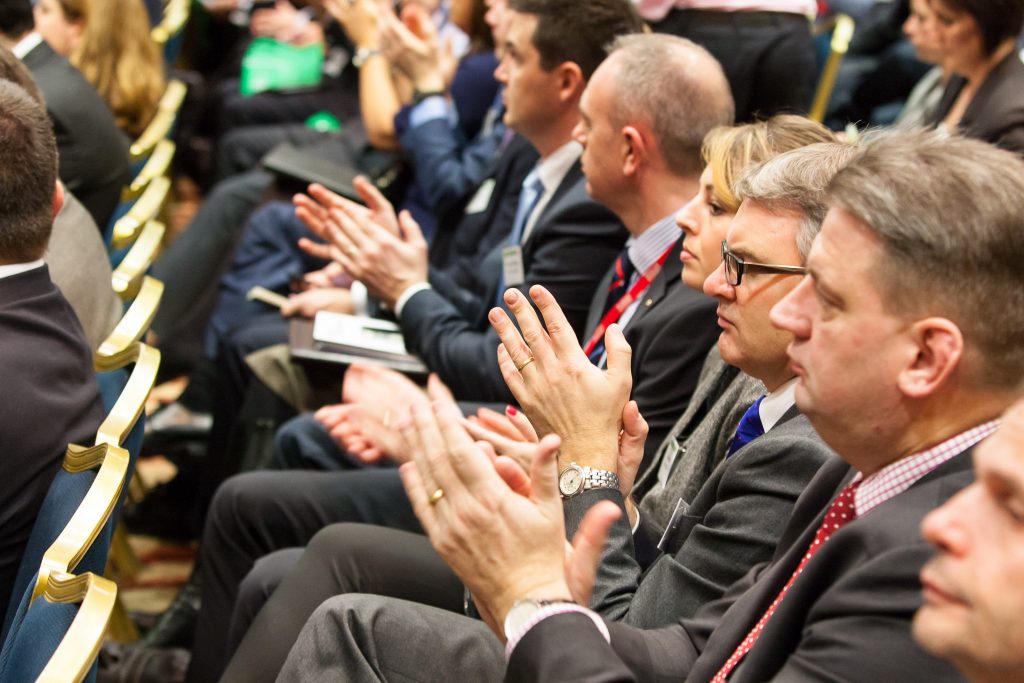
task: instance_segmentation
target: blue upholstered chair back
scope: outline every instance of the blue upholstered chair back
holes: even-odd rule
[[[62,468],[57,472],[41,508],[20,565],[10,603],[7,607],[2,635],[4,645],[0,655],[0,661],[8,650],[8,634],[21,630],[33,591],[37,574],[44,554],[61,533],[85,496],[96,477],[95,471],[70,473]],[[122,487],[120,497],[104,527],[74,571],[78,573],[92,572],[103,575],[115,525],[141,448],[145,418],[140,417],[122,446],[129,452],[131,458],[126,481]],[[97,374],[105,413],[109,414],[128,379],[128,371],[121,369]],[[0,681],[7,681],[6,677],[0,675]]]

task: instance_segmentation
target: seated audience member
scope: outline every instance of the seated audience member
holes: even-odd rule
[[[578,680],[649,680],[656,677],[702,681],[826,678],[862,681],[960,679],[953,667],[927,654],[911,638],[910,622],[921,601],[917,575],[930,553],[918,530],[923,517],[971,481],[972,447],[995,430],[1000,413],[1021,397],[1022,348],[1006,342],[1024,335],[1024,306],[1007,306],[1022,293],[1020,221],[1013,199],[1024,193],[1024,162],[984,143],[955,137],[901,132],[866,141],[827,189],[831,208],[808,258],[808,275],[772,310],[772,322],[796,337],[788,352],[797,377],[796,404],[840,457],[826,463],[798,501],[772,561],[753,568],[720,598],[670,627],[647,631],[604,621],[585,608],[600,545],[610,524],[625,524],[614,504],[595,506],[581,525],[574,554],[566,558],[562,513],[555,489],[557,438],[546,437],[536,450],[528,484],[522,471],[497,463],[514,491],[446,409],[417,411],[407,437],[431,450],[429,462],[421,451],[401,470],[413,505],[433,544],[463,580],[496,633],[508,639],[508,681],[562,680],[568,671]],[[740,254],[724,263],[724,277],[735,282],[757,270],[753,255]],[[330,614],[320,614],[309,626],[311,636],[331,632]],[[510,356],[527,374],[540,369],[522,363],[530,349],[513,345]]]
[[[164,90],[163,55],[149,34],[149,22],[145,8],[136,0],[39,0],[34,11],[37,31],[55,52],[67,58],[97,90],[113,111],[118,127],[129,138],[137,138],[151,121]]]
[[[921,570],[924,603],[914,617],[913,632],[917,641],[933,654],[948,659],[971,683],[1008,683],[1024,680],[1024,589],[1020,580],[1024,572],[1024,534],[1020,523],[1024,501],[1024,403],[1018,402],[1005,413],[999,430],[975,450],[975,482],[923,519],[922,535],[934,546],[935,555]]]
[[[90,215],[65,187],[63,193],[64,200],[60,210],[54,220],[52,233],[44,259],[50,268],[52,279],[70,303],[83,327],[86,339],[91,349],[96,349],[112,330],[123,313],[121,302],[111,287],[111,269],[107,252],[100,233]],[[0,79],[11,81],[23,88],[40,106],[45,107],[43,98],[26,67],[6,48],[0,45]]]
[[[43,258],[54,217],[62,207],[62,187],[57,181],[57,153],[50,122],[43,108],[21,88],[10,81],[0,80],[0,340],[0,372],[4,385],[4,398],[0,405],[0,483],[0,602],[7,605],[23,552],[40,507],[69,442],[92,444],[103,413],[92,364],[92,355],[74,312],[51,280]]]
[[[744,122],[785,112],[805,112],[811,105],[816,70],[815,50],[810,31],[810,20],[817,10],[813,0],[776,0],[770,3],[748,0],[635,0],[638,11],[654,30],[687,38],[704,47],[721,63],[731,86],[736,106],[736,121]]]
[[[652,549],[661,535],[665,556],[641,578],[646,562],[633,559],[628,525],[605,563],[590,603],[604,616],[647,627],[671,623],[717,597],[752,564],[769,559],[796,498],[830,453],[792,403],[792,378],[785,353],[789,335],[766,333],[770,308],[797,283],[802,259],[799,244],[809,245],[824,213],[822,189],[851,150],[841,147],[818,145],[780,157],[740,184],[744,202],[729,231],[743,247],[776,265],[768,273],[748,274],[747,285],[724,294],[708,283],[734,325],[718,339],[724,358],[758,377],[753,395],[739,407],[747,426],[757,424],[762,433],[730,426],[729,443],[716,453],[717,424],[731,409],[729,397],[714,400],[700,438],[688,438],[675,463],[684,472],[691,461],[720,464],[696,496],[676,505],[687,508],[688,523],[657,534],[645,544]],[[251,627],[228,671],[243,671],[287,628],[297,628],[320,600],[334,593],[369,593],[415,601],[421,605],[365,597],[330,601],[326,611],[340,610],[331,619],[355,627],[337,635],[337,647],[302,641],[290,677],[300,679],[345,670],[362,676],[379,669],[401,674],[428,651],[460,653],[460,657],[441,657],[447,673],[457,679],[494,680],[501,674],[500,646],[481,623],[460,616],[461,586],[429,547],[427,539],[402,532],[347,524],[321,531]],[[538,352],[539,378],[560,375],[543,398],[512,384],[529,415],[545,415],[543,426],[579,436],[563,443],[563,465],[592,478],[580,492],[565,491],[565,516],[571,525],[610,491],[628,497],[637,471],[645,433],[635,402],[629,402],[629,353],[619,332],[608,332],[608,374],[592,367],[547,292],[540,303],[553,337],[560,336],[557,353],[547,364]],[[581,442],[610,413],[622,416],[622,444],[611,457],[623,463],[610,469]],[[521,295],[511,306],[527,336],[539,332],[539,322]],[[668,514],[642,514],[636,539],[672,525]],[[642,62],[626,42],[618,60],[614,52],[607,67],[629,69],[631,56]],[[784,133],[804,133],[811,139],[830,137],[819,125],[808,122]],[[373,647],[362,637],[376,621],[397,625],[373,634]],[[693,230],[701,239],[686,242],[697,251],[716,235]],[[714,390],[704,382],[694,400],[706,405]],[[782,186],[804,188],[801,196],[778,196]],[[240,596],[267,583],[247,578]],[[497,324],[503,336],[509,335],[510,322]],[[510,455],[500,440],[495,442],[499,453]],[[415,647],[391,647],[402,642],[416,642]],[[603,376],[617,385],[606,388]],[[740,146],[752,138],[740,135]],[[263,566],[253,574],[267,576]],[[599,84],[603,65],[593,81]]]
[[[105,228],[119,200],[122,188],[129,180],[128,143],[118,130],[112,113],[96,91],[68,61],[56,53],[35,30],[30,0],[8,0],[0,5],[0,43],[14,52],[26,65],[44,96],[58,145],[60,179],[85,207],[101,230]]]
[[[1024,24],[1024,4],[1016,0],[929,0],[931,9],[939,20],[936,25],[943,48],[943,67],[952,73],[930,124],[951,133],[955,132],[986,141],[1019,154],[1024,154],[1024,66],[1018,53],[1017,40]]]

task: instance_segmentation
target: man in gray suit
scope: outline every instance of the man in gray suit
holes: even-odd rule
[[[508,638],[508,681],[630,681],[634,680],[751,681],[778,680],[960,680],[952,667],[922,650],[911,638],[910,621],[921,601],[917,576],[930,552],[918,529],[924,516],[970,482],[971,449],[997,428],[999,414],[1023,395],[1024,349],[1014,342],[1024,334],[1021,220],[1014,201],[1024,190],[1024,165],[1012,155],[976,141],[927,133],[902,133],[866,140],[828,186],[829,213],[807,259],[808,275],[771,311],[772,322],[795,337],[787,352],[797,378],[796,403],[818,432],[843,458],[830,458],[797,501],[772,561],[753,567],[720,598],[668,627],[646,630],[607,621],[577,603],[587,600],[603,538],[621,513],[613,504],[594,506],[580,527],[572,554],[566,552],[561,510],[554,486],[559,439],[547,436],[536,450],[529,479],[499,460],[497,466],[459,430],[449,410],[416,412],[414,438],[428,454],[402,470],[412,502],[433,543],[469,587],[495,631]],[[755,254],[727,258],[725,278],[738,283],[756,267]],[[525,364],[519,348],[519,367],[530,373],[541,359]]]
[[[767,317],[771,307],[797,284],[803,258],[825,212],[823,190],[852,150],[840,145],[817,145],[777,157],[745,180],[739,188],[744,201],[728,234],[737,253],[757,262],[735,286],[728,283],[721,267],[705,282],[705,291],[718,299],[722,333],[718,344],[725,359],[757,377],[746,376],[735,389],[722,389],[723,362],[713,356],[694,400],[709,404],[689,410],[668,440],[670,446],[684,433],[684,448],[661,447],[655,469],[666,472],[660,495],[674,495],[675,508],[645,507],[634,534],[646,547],[665,551],[644,576],[632,551],[633,535],[624,515],[602,564],[590,603],[603,616],[647,628],[672,623],[718,596],[751,565],[769,559],[794,502],[831,453],[792,404],[793,375],[784,350],[792,338],[773,329]],[[557,304],[547,291],[536,287],[530,292],[544,315],[550,342],[525,296],[510,291],[506,299],[531,345],[527,346],[507,317],[492,313],[491,319],[503,340],[502,366],[505,379],[540,432],[565,434],[561,454],[563,507],[570,536],[588,509],[604,500],[628,500],[638,458],[626,450],[642,448],[642,441],[623,448],[618,430],[633,431],[624,415],[630,390],[630,350],[617,327],[607,334],[608,372],[593,367],[574,339]],[[429,652],[453,654],[438,658],[448,676],[495,680],[502,674],[501,646],[482,623],[425,606],[366,596],[343,596],[327,602],[312,618],[285,668],[286,679],[300,680],[329,671],[360,679],[372,679],[374,671],[411,672]],[[763,435],[747,433],[721,438],[722,423],[735,409],[736,397],[752,386],[754,396],[740,408]],[[718,465],[703,488],[691,478],[710,462]],[[703,465],[674,477],[685,458],[699,459]],[[595,481],[569,491],[574,470]],[[695,497],[681,499],[677,492],[691,485],[700,490]],[[766,387],[770,393],[751,406]]]

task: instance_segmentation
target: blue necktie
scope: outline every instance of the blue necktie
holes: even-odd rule
[[[512,230],[508,239],[507,246],[512,246],[520,244],[526,224],[544,191],[544,187],[535,168],[524,180],[518,201],[517,209]],[[503,301],[503,295],[506,289],[504,274],[503,272],[496,298],[495,306],[501,306]]]
[[[601,315],[598,319],[599,323],[611,308],[626,294],[632,277],[636,270],[628,254],[628,249],[624,249],[615,262],[613,275],[609,285],[605,303]],[[598,366],[605,350],[603,337],[591,351],[588,357],[593,364]]]
[[[745,445],[764,434],[764,429],[759,414],[759,407],[764,397],[763,395],[753,403],[742,416],[737,428],[736,434],[728,450],[727,457],[730,456]]]

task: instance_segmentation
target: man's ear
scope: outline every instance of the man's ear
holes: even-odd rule
[[[635,176],[649,152],[647,139],[639,129],[634,126],[626,126],[621,129],[623,152],[623,174],[630,177]]]
[[[53,217],[55,220],[63,206],[65,199],[65,191],[61,181],[56,180],[53,199]]]
[[[559,79],[559,97],[564,102],[572,102],[575,107],[586,86],[586,81],[578,64],[567,60],[556,67]]]
[[[907,366],[900,371],[897,382],[900,389],[905,395],[915,398],[923,398],[933,393],[943,385],[960,364],[964,348],[963,335],[956,324],[945,318],[934,317],[921,320],[913,324],[908,332],[912,343],[916,348],[916,355]]]

